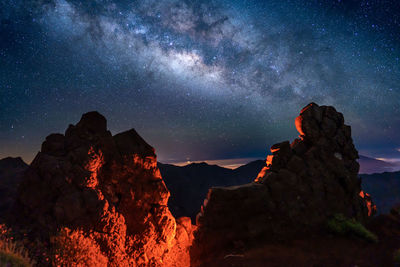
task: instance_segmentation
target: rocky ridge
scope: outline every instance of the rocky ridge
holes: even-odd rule
[[[327,219],[334,214],[340,213],[363,222],[374,213],[375,208],[370,197],[361,190],[361,181],[357,176],[360,167],[357,162],[358,154],[352,141],[350,126],[344,124],[343,115],[330,106],[319,106],[315,103],[311,103],[301,110],[300,115],[295,119],[295,124],[300,136],[291,143],[287,141],[276,144],[271,147],[271,155],[267,157],[266,164],[253,183],[240,186],[211,188],[197,218],[197,230],[195,234],[195,239],[191,252],[196,265],[196,260],[203,259],[220,250],[237,250],[242,246],[261,239],[268,240],[291,237],[300,233],[323,226]]]
[[[64,134],[52,134],[47,137],[38,153],[27,171],[19,188],[12,225],[27,231],[27,235],[32,239],[37,239],[47,244],[51,254],[54,240],[63,229],[82,232],[99,251],[97,257],[104,257],[106,266],[188,266],[190,259],[187,251],[192,239],[192,226],[189,218],[180,218],[176,220],[171,214],[167,206],[169,194],[158,168],[154,149],[143,140],[134,129],[113,136],[107,129],[106,119],[98,112],[90,112],[83,115],[80,121],[75,125],[70,125]],[[60,255],[52,255],[60,265],[71,264],[71,259],[64,258]],[[47,259],[43,259],[43,265]]]

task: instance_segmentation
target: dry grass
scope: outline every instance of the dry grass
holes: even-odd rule
[[[52,238],[52,242],[54,249],[52,262],[54,266],[88,266],[105,267],[107,266],[108,258],[104,255],[102,253],[98,244],[90,237],[86,235],[83,231],[79,230],[72,231],[67,228],[65,228],[60,231],[58,235]]]
[[[0,240],[0,266],[21,267],[26,267],[33,266],[34,262],[30,259],[26,250],[19,246],[14,242],[12,241],[8,241]]]

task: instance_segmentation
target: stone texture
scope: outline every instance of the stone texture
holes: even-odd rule
[[[24,173],[29,166],[19,157],[16,158],[8,157],[0,160],[0,221],[3,222],[11,206],[15,199],[16,195],[17,188],[23,178]]]
[[[195,265],[204,258],[222,250],[237,249],[237,244],[244,243],[251,243],[261,239],[265,241],[274,238],[289,238],[294,235],[320,227],[324,224],[329,216],[337,213],[341,213],[349,217],[353,217],[363,222],[374,213],[374,206],[369,195],[362,193],[360,180],[357,176],[359,168],[357,161],[358,153],[353,144],[350,126],[345,125],[343,115],[331,107],[311,103],[301,110],[300,114],[295,121],[296,127],[300,134],[300,138],[294,140],[291,144],[287,141],[276,144],[271,147],[271,155],[267,157],[266,165],[252,184],[226,188],[214,188],[210,190],[197,220],[198,229],[195,233],[195,241],[191,251]]]
[[[188,266],[190,259],[187,251],[192,239],[192,226],[189,218],[182,218],[176,221],[167,207],[169,192],[165,185],[158,168],[154,149],[143,140],[134,129],[113,136],[107,129],[106,119],[98,112],[90,112],[83,115],[80,121],[75,125],[70,125],[64,134],[52,134],[47,137],[24,177],[18,191],[18,196],[15,208],[17,216],[14,224],[29,230],[31,239],[37,238],[45,243],[65,227],[72,230],[82,230],[100,247],[102,254],[107,256],[109,266]]]

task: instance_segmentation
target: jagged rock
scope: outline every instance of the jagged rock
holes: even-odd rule
[[[191,252],[195,263],[221,250],[236,249],[235,244],[256,242],[256,240],[270,240],[274,238],[289,238],[294,235],[314,229],[322,226],[331,215],[341,213],[348,217],[353,217],[363,222],[374,213],[374,206],[368,194],[362,194],[360,182],[357,176],[359,166],[357,162],[358,154],[352,142],[350,126],[344,125],[343,115],[331,107],[311,103],[301,110],[300,114],[295,121],[296,127],[300,134],[300,138],[294,140],[291,144],[287,141],[273,145],[270,149],[273,155],[267,156],[266,165],[252,184],[234,187],[210,189],[197,221],[198,228],[195,234],[195,240]]]
[[[0,219],[2,222],[5,218],[4,217],[15,199],[17,188],[21,181],[24,173],[29,166],[19,157],[15,158],[7,157],[0,160]]]
[[[107,129],[106,119],[98,112],[90,112],[83,115],[80,121],[75,125],[70,125],[64,134],[51,134],[46,139],[25,175],[19,189],[14,211],[15,216],[13,225],[18,225],[22,229],[29,229],[31,239],[38,238],[47,244],[61,229],[82,230],[100,247],[101,253],[107,256],[109,266],[189,266],[188,248],[192,239],[192,226],[189,218],[182,218],[176,221],[167,207],[169,192],[165,185],[158,168],[154,149],[143,140],[134,129],[113,136]],[[53,250],[50,244],[49,251]],[[41,264],[46,264],[44,260]]]

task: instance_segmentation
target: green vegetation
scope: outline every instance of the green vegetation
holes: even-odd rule
[[[21,267],[29,267],[33,265],[33,264],[25,250],[17,246],[14,242],[10,241],[0,241],[0,266]]]
[[[346,235],[356,236],[371,242],[377,242],[378,240],[377,236],[368,230],[359,222],[354,219],[350,219],[341,214],[335,214],[332,218],[328,220],[327,225],[328,230],[336,234],[347,236]]]

